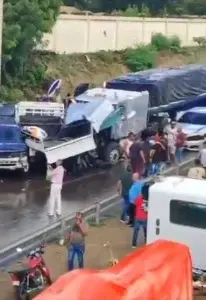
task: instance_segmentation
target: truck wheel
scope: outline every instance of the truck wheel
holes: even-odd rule
[[[121,155],[120,152],[120,148],[118,144],[119,143],[114,142],[110,142],[112,143],[109,143],[107,147],[106,146],[105,157],[106,161],[110,163],[112,165],[114,165],[118,163]]]

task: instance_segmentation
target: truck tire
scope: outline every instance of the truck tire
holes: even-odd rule
[[[118,163],[121,156],[119,144],[115,142],[110,142],[107,146],[105,150],[105,158],[106,162],[111,163],[109,164],[114,165]]]

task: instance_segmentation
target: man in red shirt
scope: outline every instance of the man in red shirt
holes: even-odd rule
[[[135,205],[135,219],[133,235],[132,242],[132,247],[135,248],[136,248],[137,244],[139,229],[142,227],[144,231],[145,239],[146,242],[147,226],[147,213],[143,196],[142,197],[142,194],[136,198]]]

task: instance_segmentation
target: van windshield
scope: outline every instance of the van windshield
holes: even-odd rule
[[[183,114],[178,121],[178,122],[183,123],[187,123],[197,125],[206,125],[206,118],[205,114],[202,113],[188,112],[184,114]]]
[[[6,127],[7,126],[3,126],[1,127],[0,128],[0,141],[3,142],[9,141],[16,142],[21,142],[21,133],[18,127],[14,127],[10,126]]]

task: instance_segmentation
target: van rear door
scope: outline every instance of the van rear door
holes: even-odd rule
[[[201,203],[188,202],[184,200],[171,199],[170,204],[170,212],[169,216],[170,228],[167,235],[170,239],[181,242],[187,245],[190,249],[192,255],[193,265],[196,268],[206,270],[206,205]]]
[[[190,248],[193,264],[194,267],[199,269],[206,270],[206,205],[198,203],[188,202],[184,199],[180,200],[166,193],[163,196],[163,193],[156,191],[151,186],[148,209],[147,244],[159,239],[171,240],[185,244]]]

